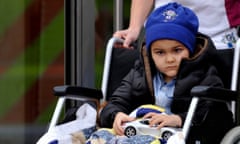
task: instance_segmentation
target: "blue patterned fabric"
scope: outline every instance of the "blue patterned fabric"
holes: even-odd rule
[[[116,136],[112,130],[113,129],[99,129],[98,131],[94,132],[91,136],[86,142],[86,144],[100,144],[98,143],[105,144],[166,144],[166,142],[155,137],[148,135],[137,135],[129,137],[123,136]]]
[[[166,144],[166,141],[157,137],[155,137],[151,135],[137,135],[129,137],[125,136],[120,136],[115,134],[114,130],[109,128],[101,128],[91,134],[91,136],[87,139],[86,144]],[[138,118],[142,117],[146,114],[150,112],[160,113],[164,113],[165,111],[166,110],[158,106],[150,104],[146,104],[139,107],[132,112],[131,116]],[[88,137],[87,135],[86,138]]]

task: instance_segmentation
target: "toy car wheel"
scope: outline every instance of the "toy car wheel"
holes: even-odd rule
[[[173,133],[169,131],[166,131],[162,133],[162,139],[163,139],[167,141],[169,138],[169,137],[173,135]]]
[[[129,137],[137,135],[136,134],[136,130],[133,126],[129,126],[125,128],[124,133],[125,135]]]
[[[221,144],[239,144],[240,142],[240,126],[239,126],[232,128],[223,138],[221,142]]]

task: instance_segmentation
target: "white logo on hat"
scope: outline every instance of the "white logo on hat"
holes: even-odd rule
[[[172,10],[165,10],[167,11],[163,12],[163,16],[165,17],[164,21],[167,22],[175,20],[177,16],[178,16],[176,12]]]

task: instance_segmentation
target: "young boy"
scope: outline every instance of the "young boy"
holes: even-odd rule
[[[217,75],[217,70],[211,63],[211,53],[216,50],[211,41],[207,36],[198,33],[199,22],[197,16],[189,9],[177,3],[170,3],[153,11],[148,18],[145,28],[146,36],[146,45],[142,50],[143,55],[141,60],[136,61],[135,66],[123,80],[120,87],[118,87],[111,97],[108,103],[102,110],[100,115],[101,127],[112,127],[118,135],[123,135],[123,131],[122,124],[135,119],[127,115],[138,107],[145,104],[154,104],[162,107],[166,109],[167,114],[149,113],[144,116],[144,118],[150,118],[150,126],[157,124],[159,128],[166,126],[179,127],[183,126],[191,99],[190,90],[197,85],[206,85],[210,86],[223,87],[222,81]],[[221,139],[228,129],[230,129],[233,123],[231,112],[228,109],[226,103],[224,103],[201,100],[197,107],[196,113],[192,123],[192,127],[188,139],[188,143],[193,143],[192,140],[200,139],[202,143],[209,143],[214,144],[219,143]]]

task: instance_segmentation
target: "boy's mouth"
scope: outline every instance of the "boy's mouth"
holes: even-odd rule
[[[167,66],[166,69],[169,70],[173,70],[177,69],[177,66]]]

